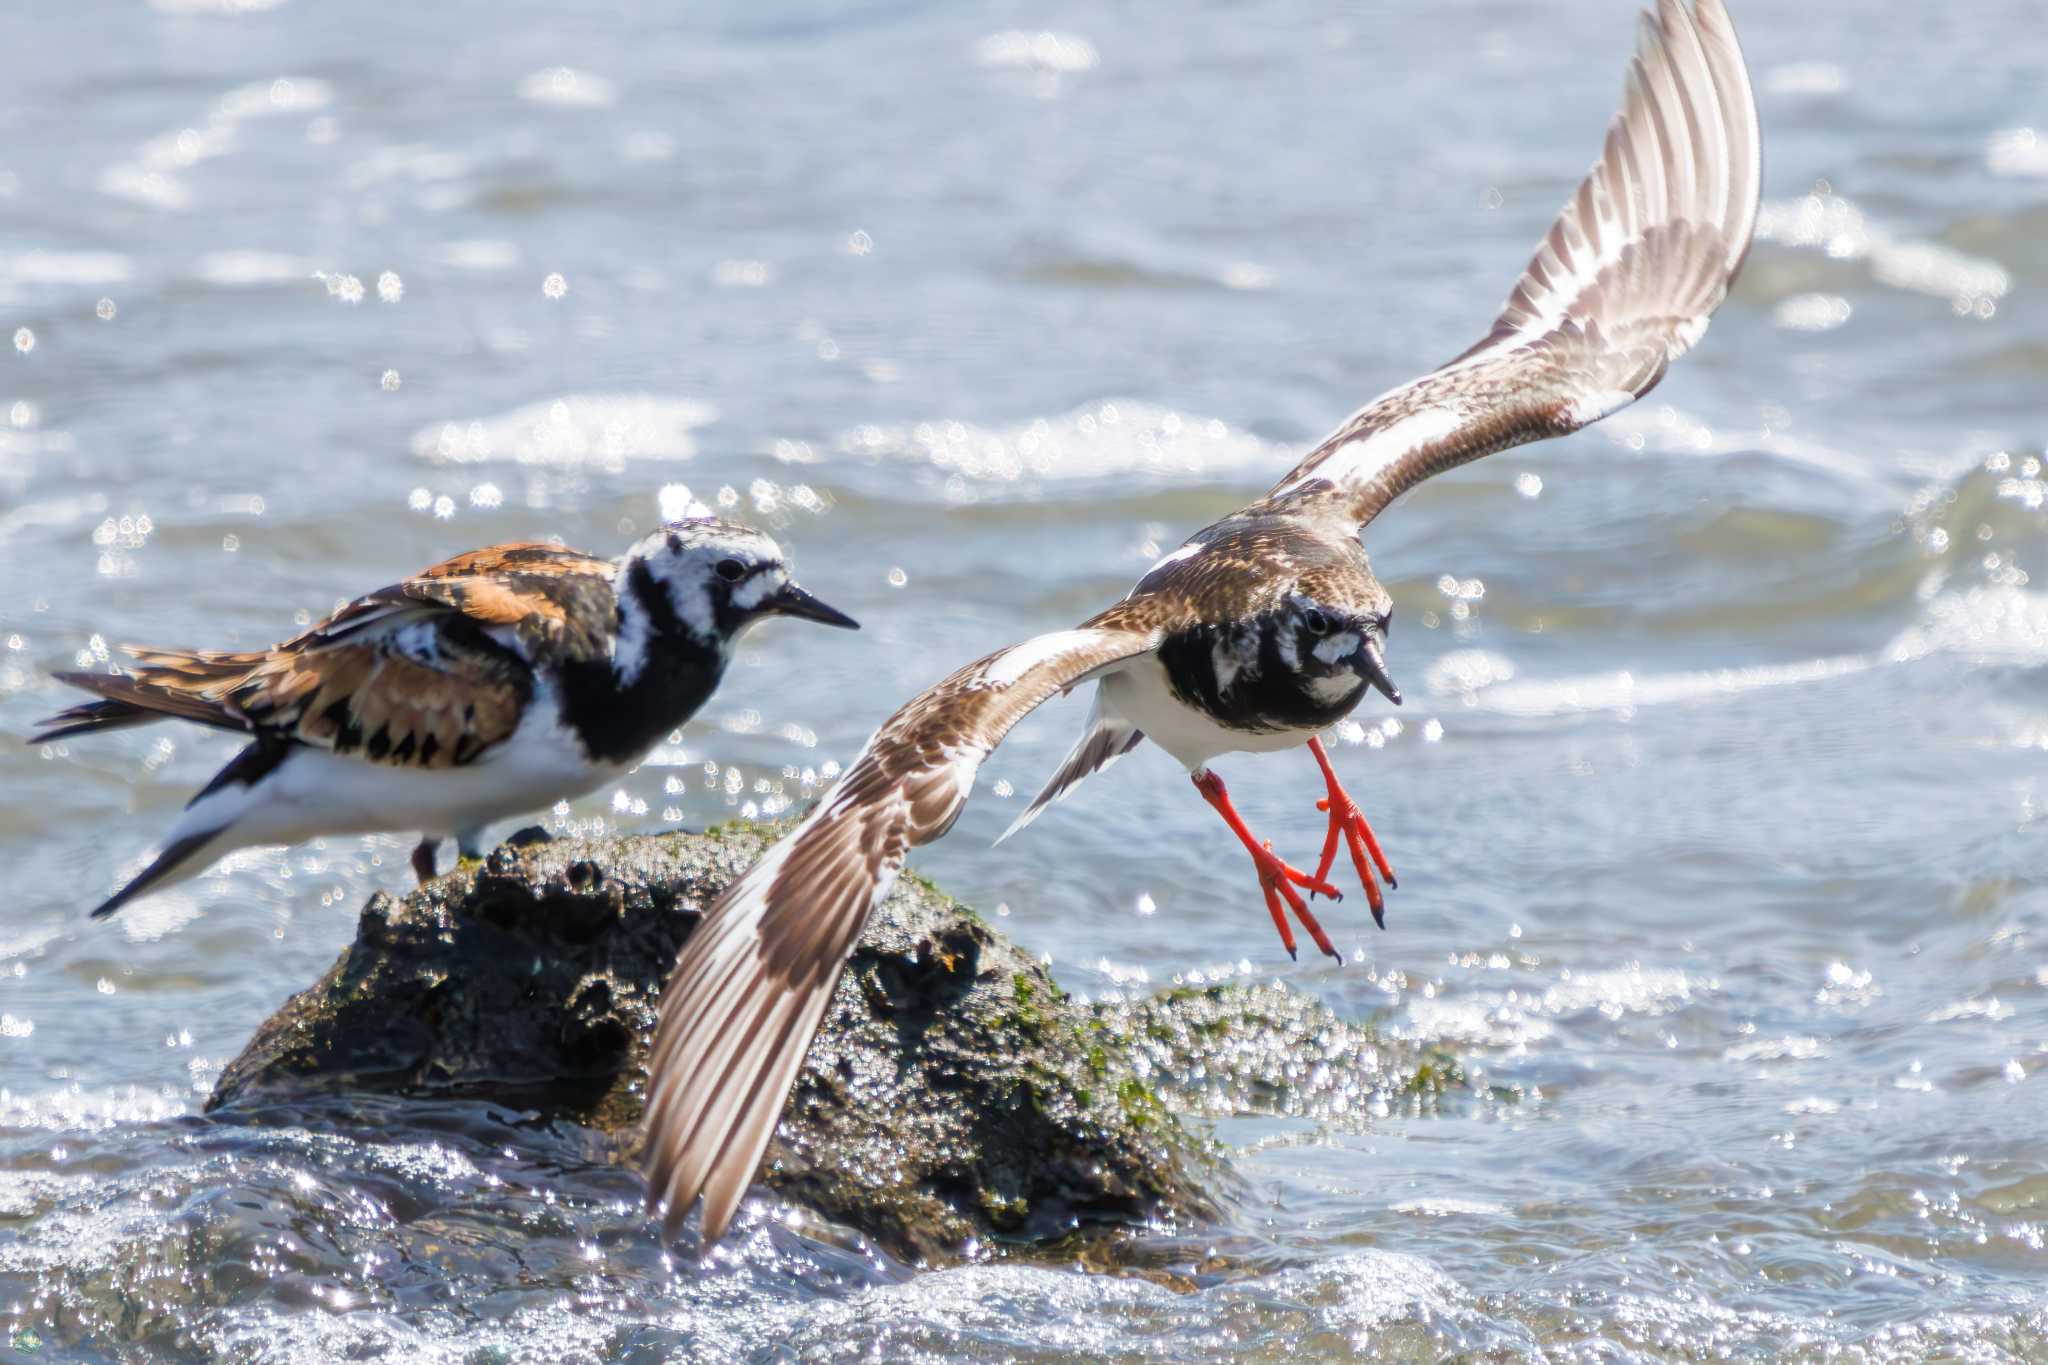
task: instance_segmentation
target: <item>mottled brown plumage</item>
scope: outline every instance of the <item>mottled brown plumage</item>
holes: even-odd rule
[[[1583,428],[1647,392],[1702,334],[1747,251],[1758,203],[1760,155],[1755,108],[1739,49],[1720,0],[1658,0],[1600,159],[1547,235],[1484,339],[1448,364],[1371,402],[1301,460],[1262,500],[1204,530],[1145,574],[1126,599],[1078,626],[996,652],[951,674],[888,718],[818,808],[721,896],[684,949],[668,987],[652,1061],[645,1158],[651,1195],[672,1234],[701,1196],[703,1242],[722,1236],[754,1171],[852,942],[912,848],[942,836],[963,808],[979,764],[1019,719],[1050,696],[1097,678],[1097,709],[1087,734],[1020,822],[1148,736],[1190,765],[1205,796],[1235,822],[1220,782],[1200,766],[1210,754],[1298,743],[1353,707],[1369,683],[1399,700],[1380,662],[1391,607],[1355,536],[1402,492],[1430,476],[1494,451]],[[1340,791],[1325,759],[1333,816],[1324,865],[1344,832],[1370,893],[1364,820],[1340,830]],[[1275,888],[1267,896],[1286,941]]]
[[[169,716],[283,739],[380,763],[434,769],[466,765],[512,734],[532,694],[532,661],[605,658],[614,641],[613,562],[545,543],[512,543],[470,551],[349,603],[333,615],[269,650],[242,652],[123,646],[138,667],[123,674],[64,673],[58,679],[104,697],[53,716],[44,739]],[[482,627],[510,627],[528,652],[526,659],[497,642]]]
[[[137,666],[129,672],[61,674],[60,679],[100,697],[52,717],[34,743],[173,717],[246,734],[253,740],[188,804],[157,858],[93,912],[102,916],[240,846],[293,843],[322,834],[418,829],[423,836],[411,862],[422,881],[432,875],[441,838],[475,854],[488,824],[591,790],[621,775],[712,695],[741,634],[768,616],[792,616],[845,627],[855,624],[796,585],[774,540],[736,523],[699,518],[662,525],[613,561],[540,542],[502,544],[468,552],[350,603],[317,625],[268,650],[237,652],[129,647]]]

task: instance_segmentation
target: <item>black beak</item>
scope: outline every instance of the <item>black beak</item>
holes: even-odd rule
[[[763,605],[763,609],[774,614],[794,617],[827,625],[850,629],[859,629],[858,621],[828,605],[793,582],[789,582],[772,598]]]
[[[1391,678],[1386,669],[1383,644],[1376,636],[1367,634],[1358,652],[1361,670],[1371,685],[1383,694],[1392,704],[1399,706],[1402,702],[1400,691]]]

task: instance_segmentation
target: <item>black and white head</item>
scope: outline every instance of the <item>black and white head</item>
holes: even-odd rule
[[[1367,684],[1381,692],[1392,704],[1399,705],[1402,699],[1386,668],[1385,647],[1392,614],[1391,597],[1374,581],[1371,596],[1363,602],[1341,605],[1321,602],[1301,593],[1288,595],[1272,623],[1279,654],[1306,692],[1319,700],[1332,703],[1357,696]]]
[[[726,651],[749,627],[770,616],[788,616],[856,630],[858,622],[814,597],[793,580],[780,546],[768,535],[739,523],[711,518],[666,523],[632,547],[619,562],[620,664],[627,667],[644,646],[646,637],[687,637],[700,644]]]

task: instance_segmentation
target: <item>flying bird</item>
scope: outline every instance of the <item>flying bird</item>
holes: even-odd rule
[[[1747,255],[1760,197],[1760,135],[1750,81],[1722,0],[1661,0],[1648,15],[1601,156],[1548,232],[1485,337],[1445,365],[1374,399],[1315,447],[1260,500],[1204,528],[1150,569],[1125,598],[1072,629],[1032,638],[960,668],[889,717],[807,818],[722,893],[686,942],[667,987],[651,1058],[644,1155],[650,1195],[671,1237],[701,1196],[703,1245],[721,1238],[759,1162],[851,947],[912,848],[943,836],[965,805],[979,765],[1019,719],[1052,696],[1093,681],[1095,702],[1085,733],[1019,824],[1148,737],[1179,760],[1249,853],[1283,943],[1292,948],[1283,902],[1324,950],[1333,952],[1299,892],[1335,892],[1326,878],[1341,838],[1379,911],[1373,868],[1392,876],[1316,737],[1374,689],[1399,702],[1384,660],[1392,606],[1360,547],[1359,534],[1402,493],[1431,476],[1507,447],[1577,431],[1641,398],[1700,337]],[[1277,750],[1306,742],[1323,773],[1329,824],[1320,865],[1313,874],[1291,867],[1246,828],[1209,763],[1221,753]]]
[[[507,543],[470,551],[360,598],[281,645],[251,652],[125,647],[138,666],[122,673],[61,672],[59,680],[99,696],[48,719],[32,744],[175,718],[249,736],[251,741],[190,801],[155,860],[91,913],[106,917],[136,897],[197,873],[227,852],[248,846],[290,844],[325,834],[421,829],[411,863],[421,883],[433,876],[438,841],[452,835],[463,855],[477,855],[484,826],[594,789],[621,775],[701,707],[718,685],[739,638],[758,621],[779,614],[854,629],[856,622],[797,586],[775,541],[745,525],[706,517],[664,525],[612,560],[546,543]]]

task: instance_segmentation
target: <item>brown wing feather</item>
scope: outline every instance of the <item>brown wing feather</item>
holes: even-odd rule
[[[63,674],[60,679],[105,698],[51,717],[52,735],[140,723],[154,715],[276,736],[377,762],[439,769],[468,763],[513,733],[532,694],[531,663],[608,656],[615,631],[614,563],[548,543],[515,542],[476,549],[441,562],[402,582],[358,598],[297,636],[269,650],[238,652],[127,646],[138,667],[128,674]],[[509,631],[518,650],[492,636]]]
[[[1090,675],[1157,646],[1162,607],[1144,601],[1121,604],[1074,631],[1039,637],[976,661],[919,695],[884,723],[819,808],[722,893],[684,947],[668,985],[651,1058],[645,1155],[651,1201],[666,1203],[665,1226],[671,1236],[701,1194],[705,1206],[699,1234],[706,1246],[721,1237],[751,1179],[849,953],[874,905],[886,894],[909,848],[941,837],[962,810],[979,764],[1019,719],[1048,698]]]
[[[411,655],[388,638],[366,639],[316,650],[276,654],[234,684],[222,697],[223,703],[249,718],[257,728],[281,731],[303,743],[374,761],[436,769],[464,765],[513,733],[532,694],[530,671],[508,652],[479,640],[464,641],[453,632],[438,631],[431,660]]]
[[[1737,40],[1721,0],[1659,0],[1655,17],[1643,16],[1641,41],[1601,157],[1544,238],[1486,337],[1444,368],[1381,396],[1323,441],[1276,485],[1268,501],[1318,506],[1363,526],[1409,487],[1444,470],[1508,447],[1577,430],[1642,397],[1701,336],[1749,251],[1760,195],[1761,150],[1754,98]]]
[[[138,709],[230,729],[265,733],[373,761],[437,769],[465,764],[512,733],[531,694],[530,672],[513,654],[478,635],[443,628],[433,615],[410,623],[433,629],[431,651],[424,657],[402,641],[389,621],[380,633],[361,633],[338,643],[251,653],[129,648],[141,666],[132,674],[66,674],[63,680]]]
[[[372,624],[392,612],[422,605],[446,607],[484,624],[512,628],[531,659],[539,660],[604,658],[611,648],[614,630],[614,562],[544,542],[509,542],[463,553],[435,565],[406,580],[358,598],[282,647],[340,639]]]

